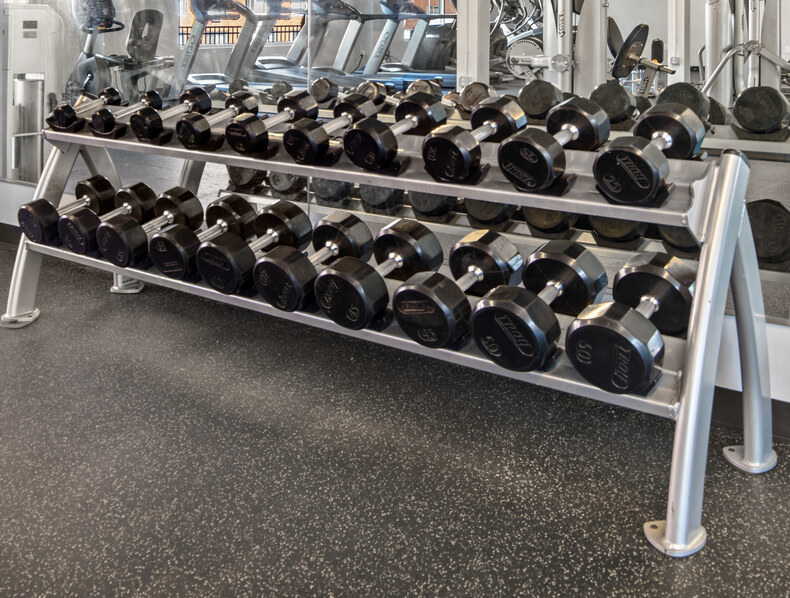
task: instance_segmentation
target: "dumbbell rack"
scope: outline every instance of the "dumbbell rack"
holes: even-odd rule
[[[609,204],[598,193],[591,175],[594,153],[568,151],[568,171],[578,177],[568,193],[560,197],[516,192],[495,165],[496,144],[484,144],[483,160],[493,165],[481,184],[473,186],[436,183],[424,170],[419,152],[419,139],[406,136],[401,147],[412,163],[400,177],[361,171],[344,157],[332,168],[298,165],[281,152],[267,161],[234,153],[226,147],[216,152],[188,151],[175,142],[160,146],[143,144],[129,138],[111,139],[96,138],[87,133],[65,133],[46,130],[44,135],[54,146],[35,192],[35,198],[45,198],[58,205],[78,154],[83,156],[92,174],[103,174],[119,187],[120,180],[107,150],[111,149],[169,156],[185,160],[178,183],[197,193],[205,162],[404,189],[597,216],[684,227],[702,242],[698,274],[687,339],[667,337],[662,377],[648,396],[611,394],[588,383],[575,372],[565,355],[549,371],[524,373],[505,370],[486,359],[472,342],[460,351],[428,349],[410,340],[394,323],[382,330],[355,331],[339,327],[321,313],[282,312],[253,297],[224,295],[203,284],[170,279],[154,270],[120,269],[101,259],[74,254],[62,248],[34,244],[22,236],[12,277],[7,310],[0,323],[8,328],[30,325],[40,314],[34,303],[44,254],[113,273],[113,292],[138,292],[145,282],[408,351],[675,420],[675,431],[666,520],[645,523],[646,538],[659,550],[673,556],[687,556],[703,548],[707,535],[701,523],[705,470],[716,370],[729,282],[735,308],[743,387],[744,445],[724,448],[724,455],[732,465],[747,473],[760,473],[771,469],[777,461],[772,446],[771,408],[765,318],[756,256],[744,200],[749,173],[748,161],[738,152],[724,152],[717,162],[670,161],[673,188],[661,209]],[[559,317],[564,330],[573,318]]]

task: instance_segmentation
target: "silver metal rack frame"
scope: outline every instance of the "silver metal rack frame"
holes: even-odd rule
[[[225,148],[211,153],[186,150],[174,143],[154,147],[125,139],[101,139],[82,133],[45,132],[45,137],[54,145],[34,195],[58,205],[78,154],[83,156],[92,174],[103,174],[118,186],[120,181],[107,149],[160,154],[185,159],[179,183],[197,192],[204,165],[210,162],[360,183],[445,194],[497,202],[686,227],[701,243],[698,274],[687,339],[666,338],[666,353],[661,380],[648,396],[620,395],[605,392],[582,379],[563,356],[550,371],[521,373],[504,370],[483,357],[471,343],[461,351],[427,349],[407,338],[394,323],[382,331],[352,331],[338,326],[321,314],[281,312],[254,298],[223,295],[199,283],[178,282],[151,270],[120,269],[100,259],[73,254],[61,248],[38,245],[22,237],[13,271],[6,313],[0,319],[0,325],[11,328],[28,325],[37,319],[36,294],[44,254],[113,273],[113,292],[140,292],[144,281],[248,309],[559,390],[675,420],[674,442],[665,520],[648,522],[643,527],[650,544],[668,555],[680,557],[698,552],[707,540],[702,517],[705,472],[715,380],[728,286],[732,289],[743,386],[744,445],[724,448],[724,455],[735,468],[748,473],[768,472],[777,462],[772,446],[771,406],[765,317],[756,253],[744,201],[749,174],[748,160],[737,151],[724,151],[717,162],[670,161],[673,187],[666,203],[659,209],[608,204],[598,193],[590,174],[594,153],[568,151],[568,171],[578,176],[569,193],[557,198],[515,191],[495,165],[496,144],[484,143],[483,160],[493,165],[484,182],[474,186],[435,183],[424,171],[418,149],[420,140],[408,138],[402,146],[412,163],[400,177],[360,171],[344,157],[332,168],[298,165],[281,155],[266,161],[239,155]],[[562,317],[563,328],[571,320]]]

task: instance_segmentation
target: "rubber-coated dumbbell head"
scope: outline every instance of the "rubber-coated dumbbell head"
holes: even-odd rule
[[[780,202],[770,199],[761,199],[747,203],[747,210],[754,238],[754,242],[758,260],[761,264],[766,263],[780,263],[790,260],[790,210]]]
[[[197,273],[195,257],[201,242],[196,232],[189,227],[179,224],[173,224],[154,234],[149,245],[149,256],[160,271],[171,278],[185,279]],[[226,225],[226,232],[233,234],[245,239],[254,234],[255,209],[247,200],[237,195],[228,195],[213,202],[206,208],[205,227],[209,228],[221,221]]]
[[[91,120],[90,127],[94,130],[100,133],[109,133],[115,129],[117,123],[113,112],[107,108],[102,108],[93,113]],[[149,90],[142,95],[141,100],[145,102],[147,106],[156,110],[161,109],[163,104],[162,99],[159,93],[153,90]]]
[[[666,157],[657,147],[644,137],[620,137],[610,141],[605,148],[597,156],[593,165],[593,172],[596,181],[607,198],[612,202],[628,204],[650,204],[662,188],[669,173],[669,163]]]
[[[612,123],[620,123],[635,115],[637,111],[637,101],[634,95],[620,84],[619,81],[608,81],[596,87],[590,95],[590,99],[600,106],[607,114]]]
[[[656,100],[657,104],[670,103],[676,103],[688,107],[703,121],[708,120],[711,109],[711,102],[709,98],[701,92],[699,88],[691,83],[683,82],[679,82],[668,86],[660,93]]]
[[[406,93],[408,95],[418,92],[426,93],[432,96],[436,96],[441,97],[442,93],[442,85],[436,80],[417,79],[417,80],[411,82],[407,88]]]
[[[18,222],[21,229],[27,238],[34,242],[50,245],[56,244],[59,240],[59,216],[58,209],[47,199],[37,199],[20,207],[18,211]],[[112,209],[115,191],[109,180],[101,175],[94,175],[88,179],[78,182],[75,187],[75,195],[77,199],[84,197],[89,197],[88,209],[98,213],[104,213]]]
[[[564,126],[569,125],[575,128],[578,132],[578,136],[564,145],[564,149],[591,151],[597,149],[608,140],[610,132],[610,123],[606,112],[597,104],[593,101],[582,97],[576,97],[562,102],[548,113],[546,124],[547,132],[554,135],[560,132]]]
[[[310,87],[310,94],[318,103],[322,103],[332,99],[336,98],[339,92],[338,86],[324,76],[315,80]]]
[[[517,211],[517,206],[508,204],[467,198],[464,201],[464,206],[467,213],[470,218],[476,222],[472,224],[482,226],[496,226],[504,224],[514,217]]]
[[[377,106],[383,104],[386,100],[388,93],[387,87],[383,83],[375,81],[365,81],[358,86],[355,91],[357,93],[366,97]]]
[[[476,105],[471,114],[470,123],[473,129],[478,128],[489,122],[496,123],[497,129],[493,136],[488,137],[486,141],[494,142],[501,141],[518,130],[526,126],[527,122],[526,114],[514,96],[507,95],[497,97],[487,98]]]
[[[510,370],[527,371],[543,368],[556,351],[561,329],[555,313],[576,314],[600,297],[607,285],[606,272],[593,253],[578,243],[556,239],[545,244],[527,258],[522,274],[526,285],[524,289],[514,286],[499,286],[487,294],[475,307],[471,321],[473,336],[480,350],[496,363]],[[562,284],[562,293],[552,302],[547,302],[537,296],[550,282]]]
[[[316,198],[322,202],[330,204],[341,204],[347,202],[352,192],[354,187],[353,183],[328,179],[313,177],[310,184],[311,191],[315,194]]]
[[[652,139],[655,133],[665,133],[671,137],[672,143],[663,152],[666,157],[672,159],[688,159],[698,154],[705,135],[706,129],[702,121],[693,110],[680,104],[664,103],[666,104],[657,104],[647,112],[639,117],[634,127],[634,136]]]
[[[647,229],[647,224],[643,222],[596,216],[590,216],[590,223],[594,235],[609,244],[629,244],[643,237]]]
[[[353,258],[341,258],[330,265],[315,280],[315,292],[319,305],[332,320],[345,328],[360,329],[368,326],[385,311],[389,300],[388,290],[384,279],[371,264]],[[378,233],[374,246],[374,254],[377,263],[382,263],[392,255],[397,255],[402,261],[402,267],[396,269],[387,276],[397,280],[405,280],[420,271],[437,269],[442,263],[443,254],[438,240],[429,229],[417,221],[401,219],[384,228]]]
[[[99,250],[110,262],[119,267],[133,266],[142,263],[148,254],[148,237],[142,223],[129,216],[117,216],[101,224],[97,229],[96,236]],[[199,227],[203,219],[203,208],[198,198],[191,191],[177,185],[156,197],[154,208],[155,217],[163,216],[166,212],[172,215],[174,224],[181,224],[194,230]]]
[[[313,287],[317,272],[316,267],[304,253],[293,247],[282,245],[271,250],[256,262],[253,274],[253,280],[258,291],[265,300],[278,309],[288,311],[302,310],[313,296]],[[343,212],[335,212],[321,219],[313,231],[312,242],[315,252],[327,248],[333,249],[333,260],[340,257],[352,257],[366,261],[371,257],[373,248],[373,239],[368,227],[355,215]]]
[[[457,203],[457,198],[449,196],[409,190],[408,195],[408,203],[417,214],[432,217],[442,216],[448,213],[456,207]]]
[[[420,272],[411,277],[396,292],[393,298],[393,310],[400,326],[409,337],[422,345],[434,348],[446,347],[454,344],[468,333],[471,308],[467,295],[481,295],[497,285],[507,285],[517,281],[523,261],[516,247],[504,237],[493,231],[474,231],[463,238],[453,247],[450,257],[450,267],[453,277],[457,279],[474,269],[481,277],[465,292],[453,279],[436,272]]]
[[[197,268],[205,282],[215,289],[226,294],[236,293],[249,285],[256,260],[256,255],[247,240],[237,235],[225,233],[200,245],[196,255]],[[303,250],[309,242],[312,230],[309,218],[296,204],[282,200],[263,208],[254,221],[254,229],[257,237],[276,233],[276,237],[264,250],[268,250],[279,245],[289,245]]]
[[[97,231],[103,220],[100,213],[86,208],[61,217],[58,225],[61,238],[65,246],[75,253],[84,254],[92,253],[98,250]],[[132,186],[121,189],[114,195],[113,203],[115,208],[127,206],[130,211],[125,215],[137,222],[151,219],[154,215],[154,207],[156,199],[156,193],[144,183],[139,182]]]
[[[466,85],[461,91],[458,97],[458,102],[464,110],[471,111],[481,102],[492,97],[493,91],[485,84],[478,82],[473,82]]]
[[[575,225],[579,215],[562,211],[528,207],[522,207],[522,211],[525,220],[531,228],[545,234],[556,234],[566,231]]]
[[[269,139],[269,131],[265,119],[258,118],[257,114],[248,113],[237,116],[227,125],[225,135],[228,143],[237,153],[246,154],[262,152],[268,147]],[[277,103],[278,112],[289,110],[293,112],[292,122],[303,118],[314,119],[318,114],[318,105],[316,101],[310,94],[303,90],[294,90],[284,95]]]
[[[359,193],[363,209],[368,212],[383,214],[394,215],[401,210],[404,200],[404,191],[401,189],[396,189],[388,187],[382,187],[378,185],[359,185]]]
[[[524,110],[529,119],[545,119],[549,111],[564,100],[562,91],[555,85],[547,81],[538,79],[534,79],[522,87],[519,93],[518,99],[519,103]]]
[[[757,133],[770,133],[778,130],[787,124],[790,108],[788,101],[780,90],[773,87],[763,86],[747,88],[736,98],[733,108],[734,115],[740,125],[746,130]]]

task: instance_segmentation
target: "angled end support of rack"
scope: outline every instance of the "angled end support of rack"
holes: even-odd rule
[[[91,174],[102,174],[117,188],[121,186],[120,178],[106,149],[70,144],[61,148],[53,147],[33,195],[35,199],[47,199],[55,206],[59,205],[68,180],[78,156],[82,156]],[[12,274],[6,312],[0,318],[0,327],[17,328],[29,325],[39,317],[39,310],[35,307],[36,297],[43,255],[29,251],[26,238],[23,234],[20,241]],[[142,282],[115,273],[111,292],[132,293],[139,292],[142,288]]]
[[[732,289],[735,306],[743,385],[744,447],[726,447],[725,454],[730,462],[743,471],[758,473],[771,469],[776,464],[776,455],[772,449],[771,412],[765,319],[756,255],[744,201],[749,172],[748,160],[740,153],[728,149],[722,155],[704,204],[707,212],[704,226],[698,276],[689,326],[688,341],[674,439],[666,520],[649,522],[644,525],[645,534],[653,546],[672,557],[688,556],[700,550],[706,542],[706,532],[702,524],[702,512],[705,472],[718,353],[721,340],[728,280]]]

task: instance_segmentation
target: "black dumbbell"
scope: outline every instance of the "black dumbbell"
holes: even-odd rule
[[[409,190],[408,195],[408,201],[417,218],[441,218],[447,216],[451,211],[455,210],[458,204],[458,198],[450,196]]]
[[[498,150],[498,162],[503,174],[517,189],[525,191],[535,191],[548,189],[558,182],[565,173],[566,163],[565,149],[594,151],[609,139],[610,123],[605,111],[594,102],[585,98],[577,97],[562,102],[549,111],[546,120],[546,131],[531,127],[515,133],[501,143]]]
[[[314,195],[317,203],[324,206],[340,208],[345,207],[349,204],[354,188],[354,184],[349,182],[312,177],[310,184],[310,188]]]
[[[79,101],[74,105],[67,104],[59,106],[54,109],[46,120],[47,124],[54,130],[67,131],[75,132],[81,129],[84,125],[87,117],[100,108],[107,105],[119,105],[121,101],[120,93],[114,87],[107,87],[99,92],[98,98]],[[81,99],[89,96],[83,95]]]
[[[774,132],[786,126],[790,117],[790,105],[782,92],[774,87],[762,86],[748,88],[739,94],[734,103],[733,113],[740,126],[749,132],[765,134]]]
[[[83,254],[95,253],[98,248],[98,229],[102,223],[116,217],[126,215],[138,222],[153,219],[156,194],[149,186],[141,182],[130,187],[118,190],[113,199],[115,209],[101,214],[87,208],[80,209],[70,213],[61,215],[58,222],[58,231],[63,244],[74,253]]]
[[[668,158],[689,159],[698,153],[705,135],[705,126],[692,110],[679,104],[658,104],[636,121],[633,137],[622,137],[612,140],[598,155],[593,165],[593,174],[600,190],[610,203],[622,203],[632,205],[655,205],[664,188],[669,171]]]
[[[790,211],[784,204],[772,199],[762,199],[748,202],[746,206],[753,234],[755,247],[759,263],[764,266],[770,264],[780,264],[790,260]]]
[[[563,92],[557,86],[550,82],[539,79],[535,79],[525,84],[520,91],[518,98],[519,103],[524,110],[529,121],[536,120],[542,120],[546,118],[549,111],[560,103],[564,101]]]
[[[438,269],[442,262],[443,256],[440,243],[433,233],[421,223],[413,220],[399,219],[380,230],[375,240],[373,254],[378,265],[374,267],[366,262],[352,257],[341,258],[326,268],[316,279],[314,284],[315,294],[318,304],[333,321],[344,327],[357,330],[368,327],[379,320],[386,314],[390,296],[384,277],[405,281],[417,272]]]
[[[597,104],[606,112],[611,123],[616,124],[625,122],[639,114],[636,97],[616,80],[604,82],[597,86],[590,95],[590,99]]]
[[[468,295],[482,296],[493,288],[502,285],[516,284],[523,264],[522,258],[516,247],[508,239],[490,230],[470,232],[455,244],[449,256],[449,265],[454,280],[438,272],[420,272],[411,277],[394,293],[392,303],[394,315],[403,331],[414,341],[431,348],[455,347],[468,335],[471,307]]]
[[[561,211],[530,207],[522,207],[522,214],[529,227],[535,236],[546,236],[553,237],[565,233],[574,227],[579,218],[578,214],[570,213]]]
[[[482,153],[481,141],[500,141],[526,126],[526,115],[514,97],[506,95],[482,100],[473,110],[471,116],[471,131],[455,125],[442,125],[427,135],[423,141],[422,152],[426,170],[436,181],[454,183],[477,183],[483,172],[480,165]]]
[[[280,200],[263,208],[256,218],[253,225],[257,237],[249,242],[243,237],[230,233],[225,233],[201,244],[196,253],[197,268],[204,281],[214,289],[226,294],[232,294],[247,290],[251,286],[253,267],[263,251],[279,245],[288,245],[303,250],[311,239],[311,223],[306,214],[296,205],[287,201]]]
[[[358,121],[376,114],[378,110],[375,104],[363,95],[354,93],[347,96],[335,105],[333,112],[335,117],[325,124],[321,124],[314,120],[306,118],[301,119],[293,123],[283,135],[283,144],[290,155],[298,164],[314,164],[326,161],[333,162],[339,157],[340,152],[330,153],[330,136],[343,130]]]
[[[101,175],[94,175],[88,179],[78,182],[75,187],[75,201],[56,207],[48,200],[41,198],[20,206],[18,213],[18,222],[22,231],[28,239],[36,243],[51,245],[55,245],[59,243],[58,226],[58,220],[60,215],[72,213],[86,207],[98,213],[105,213],[112,209],[115,191],[109,180]]]
[[[258,107],[258,99],[252,94],[245,91],[237,91],[228,97],[225,102],[225,108],[209,115],[194,112],[185,115],[177,122],[175,128],[177,138],[186,149],[215,149],[224,139],[224,134],[212,133],[212,129],[225,128],[226,123],[241,114],[250,114],[257,117]]]
[[[656,100],[657,104],[670,103],[676,103],[690,108],[703,122],[708,120],[711,112],[711,99],[702,93],[699,88],[690,83],[680,82],[668,86],[659,94]]]
[[[193,111],[203,114],[211,110],[212,104],[209,94],[205,89],[198,87],[193,87],[182,92],[179,98],[179,103],[163,110],[159,111],[151,107],[143,107],[130,117],[130,126],[137,139],[143,141],[150,141],[161,138],[165,132],[167,122]]]
[[[353,163],[359,167],[371,171],[378,171],[388,167],[395,162],[398,154],[398,136],[407,133],[418,135],[425,135],[438,126],[446,122],[446,112],[438,97],[422,92],[415,92],[402,99],[395,108],[395,124],[390,126],[374,118],[366,118],[356,123],[344,135],[343,144],[346,154]]]
[[[442,86],[440,82],[434,79],[417,79],[411,82],[410,82],[406,90],[406,94],[407,96],[413,93],[418,92],[426,93],[432,96],[436,96],[441,97],[443,92]]]
[[[128,215],[117,216],[100,224],[96,233],[99,250],[106,259],[118,267],[128,267],[142,264],[147,259],[150,235],[165,226],[175,223],[183,224],[195,230],[200,226],[203,219],[203,210],[199,199],[191,192],[185,188],[176,186],[161,194],[156,198],[154,208],[155,217],[143,223]]]
[[[278,112],[271,116],[260,118],[255,114],[242,114],[233,119],[227,126],[225,130],[225,135],[228,145],[238,153],[247,155],[264,154],[269,150],[269,131],[277,125],[296,121],[305,118],[311,119],[318,116],[318,104],[312,95],[303,90],[294,90],[284,95],[278,102],[277,106]]]
[[[361,184],[359,187],[359,194],[362,206],[365,211],[370,213],[388,215],[396,215],[402,208],[404,201],[404,191],[401,189],[396,189],[389,187],[383,187],[379,185],[369,185]]]
[[[310,95],[320,104],[337,98],[339,93],[339,89],[337,85],[326,77],[321,77],[313,81],[310,87]]]
[[[470,324],[473,338],[483,354],[500,366],[513,371],[529,371],[547,368],[553,361],[562,329],[555,313],[577,316],[585,307],[600,299],[607,285],[606,271],[593,252],[578,243],[566,240],[553,240],[546,243],[527,258],[522,274],[524,288],[513,286],[499,286],[488,293],[474,307]]]
[[[205,230],[198,232],[182,224],[174,224],[163,229],[153,235],[149,244],[149,257],[162,273],[171,278],[186,279],[193,277],[197,273],[196,258],[197,251],[202,243],[213,239],[224,233],[231,233],[245,239],[254,234],[254,222],[257,215],[255,208],[245,199],[237,195],[228,195],[213,202],[207,207],[205,215]]]
[[[101,108],[93,113],[89,124],[92,133],[97,136],[107,136],[115,133],[118,137],[126,132],[126,125],[120,121],[129,117],[140,109],[148,107],[159,110],[163,105],[161,96],[157,92],[153,91],[146,91],[141,97],[139,101],[114,111],[106,107]]]
[[[312,233],[312,243],[315,250],[309,257],[297,248],[282,245],[274,248],[258,260],[253,271],[253,281],[260,295],[275,308],[285,311],[296,311],[312,306],[314,281],[318,273],[317,268],[320,264],[328,264],[342,257],[352,257],[365,261],[370,259],[373,249],[373,240],[370,230],[359,218],[352,214],[344,212],[336,212],[327,216],[317,223]]]
[[[691,310],[696,273],[694,269],[677,258],[664,253],[645,253],[632,258],[615,276],[613,291],[614,301],[587,307],[567,329],[565,349],[573,366],[587,380],[602,389],[615,393],[646,394],[657,380],[663,360],[664,346],[662,334],[679,335],[686,331]]]
[[[514,205],[467,198],[462,202],[471,226],[478,228],[496,228],[500,230],[506,227],[518,211],[518,207]]]
[[[598,216],[591,216],[589,220],[594,239],[598,245],[612,247],[632,248],[635,249],[641,242],[648,228],[648,224],[640,221],[624,220]]]
[[[473,82],[466,85],[458,95],[458,105],[465,111],[470,112],[480,103],[486,100],[496,97],[496,92],[487,85],[480,82]]]

